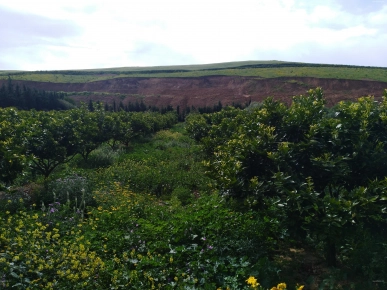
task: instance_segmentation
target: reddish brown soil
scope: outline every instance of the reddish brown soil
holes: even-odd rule
[[[92,94],[86,95],[76,94],[72,96],[75,100],[87,102],[91,100],[111,103],[114,99],[117,104],[121,101],[125,104],[142,100],[148,106],[164,107],[168,105],[184,107],[189,106],[201,107],[214,105],[221,101],[223,105],[235,103],[245,103],[251,101],[261,101],[269,96],[282,100],[289,103],[292,96],[304,94],[309,88],[323,87],[328,105],[332,105],[341,100],[354,100],[362,96],[373,95],[377,98],[381,97],[383,91],[387,86],[387,82],[381,82],[366,80],[325,79],[308,77],[300,78],[279,78],[263,79],[248,77],[208,76],[210,77],[186,78],[121,78],[85,83],[49,83],[41,82],[21,81],[17,83],[40,89],[55,91],[108,93],[106,94]]]

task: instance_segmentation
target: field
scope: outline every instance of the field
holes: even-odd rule
[[[172,66],[148,67],[131,67],[84,70],[22,72],[10,71],[0,71],[0,79],[5,79],[11,76],[13,80],[33,81],[38,82],[69,83],[83,83],[127,77],[138,78],[187,78],[209,76],[238,76],[262,78],[295,77],[309,77],[338,79],[361,80],[369,80],[387,82],[387,68],[334,65],[299,63],[272,61],[263,62],[255,61],[250,61],[246,62],[237,62],[202,65]]]

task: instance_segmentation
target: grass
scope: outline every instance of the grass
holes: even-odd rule
[[[173,77],[182,78],[213,76],[239,76],[263,78],[294,77],[309,77],[360,80],[369,80],[387,82],[387,68],[379,67],[370,67],[335,65],[314,64],[304,63],[295,63],[275,61],[247,61],[243,62],[232,62],[215,64],[197,65],[171,66],[143,67],[129,67],[97,69],[65,71],[44,71],[30,72],[0,71],[0,79],[7,79],[9,75],[14,80],[62,83],[84,83],[125,77],[146,78],[154,77],[163,78]]]

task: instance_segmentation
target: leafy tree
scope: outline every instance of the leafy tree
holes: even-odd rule
[[[28,130],[26,133],[27,149],[27,153],[31,158],[31,162],[30,167],[44,175],[47,178],[55,168],[59,165],[69,161],[71,159],[78,153],[78,145],[76,141],[76,137],[74,131],[74,127],[69,118],[66,118],[58,112],[32,112]]]
[[[324,241],[326,258],[330,265],[335,265],[337,246],[343,246],[352,232],[371,228],[369,220],[385,226],[387,216],[384,209],[387,196],[383,190],[387,173],[387,144],[385,134],[387,127],[387,91],[382,102],[375,102],[374,97],[364,97],[355,102],[342,102],[332,109],[326,109],[322,89],[309,90],[308,95],[294,97],[292,104],[288,107],[281,103],[269,99],[254,109],[247,111],[223,111],[210,115],[194,116],[187,118],[187,129],[191,135],[202,143],[209,157],[207,164],[211,176],[216,180],[223,195],[247,200],[255,209],[265,211],[273,202],[286,211],[288,231],[302,240],[307,236]]]
[[[0,109],[0,182],[4,182],[5,184],[9,184],[21,173],[24,168],[26,163],[24,141],[22,136],[23,132],[23,119],[18,112],[18,111],[12,108],[4,109]]]
[[[70,145],[76,144],[77,152],[86,160],[87,160],[91,152],[99,147],[102,143],[110,140],[113,136],[113,128],[108,117],[109,113],[105,111],[102,104],[93,104],[93,109],[91,112],[89,107],[84,104],[79,108],[71,110],[65,113],[66,119],[67,119],[66,123],[71,126],[75,136],[74,142]],[[67,129],[71,131],[71,128]]]
[[[128,147],[130,142],[133,138],[134,135],[131,120],[131,116],[129,113],[122,111],[119,112],[112,115],[112,134],[111,139],[113,143],[114,146],[116,142],[118,142]]]

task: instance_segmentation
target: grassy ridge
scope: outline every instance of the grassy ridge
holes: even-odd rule
[[[219,75],[226,76],[240,76],[266,78],[287,77],[310,77],[361,80],[370,80],[387,82],[387,68],[377,67],[369,67],[338,65],[330,65],[288,62],[274,61],[245,61],[243,62],[232,62],[215,64],[197,65],[169,66],[145,67],[129,67],[100,69],[80,70],[54,71],[18,72],[4,71],[0,71],[0,79],[5,79],[9,76],[15,80],[21,80],[47,82],[62,83],[80,83],[89,82],[126,77],[156,77],[160,78],[173,77],[198,77]]]

